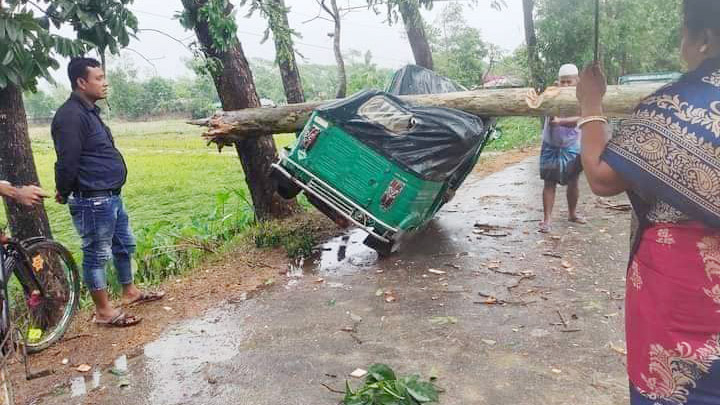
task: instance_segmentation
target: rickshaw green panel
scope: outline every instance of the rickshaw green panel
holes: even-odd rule
[[[418,227],[434,215],[439,195],[444,192],[445,184],[425,180],[401,167],[375,151],[341,129],[330,124],[329,128],[322,131],[310,149],[306,151],[299,147],[294,147],[288,158],[331,186],[337,191],[388,225],[405,230]],[[398,180],[404,184],[402,191],[388,208],[383,207],[381,201],[392,180]],[[306,176],[290,165],[285,167],[305,182],[309,180]]]

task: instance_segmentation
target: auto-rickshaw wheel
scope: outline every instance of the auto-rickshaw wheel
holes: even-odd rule
[[[285,199],[292,199],[298,195],[302,189],[297,185],[290,179],[288,179],[285,175],[275,168],[273,167],[271,171],[270,177],[277,182],[277,191],[279,195]]]
[[[377,252],[380,257],[388,257],[393,253],[394,243],[393,241],[387,242],[383,241],[372,235],[368,235],[363,243],[367,246],[373,249]]]

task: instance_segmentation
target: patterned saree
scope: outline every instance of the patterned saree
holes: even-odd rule
[[[631,386],[631,404],[636,405],[720,405],[720,59],[713,59],[647,98],[638,106],[632,118],[625,120],[601,157],[631,184],[630,196],[639,225],[627,275],[626,328],[628,351],[628,370]]]

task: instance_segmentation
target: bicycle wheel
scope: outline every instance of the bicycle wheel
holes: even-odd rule
[[[10,317],[24,338],[28,353],[34,353],[45,349],[60,339],[68,328],[78,304],[80,287],[77,267],[70,253],[59,243],[49,240],[41,240],[24,247],[23,255],[12,255],[10,265],[20,283],[11,282],[9,287]],[[25,256],[27,260],[19,260],[20,256]]]

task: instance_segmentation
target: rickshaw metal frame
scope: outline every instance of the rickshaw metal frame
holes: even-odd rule
[[[386,237],[387,233],[395,234],[400,233],[398,229],[387,224],[348,198],[321,179],[288,157],[286,153],[283,151],[278,162],[271,166],[292,181],[306,192],[317,198],[332,208],[341,215],[373,236],[386,243],[392,243],[392,240]],[[279,163],[286,162],[294,167],[310,178],[310,180],[307,184],[297,179],[283,167]],[[382,235],[377,233],[371,225],[370,221],[383,227],[387,231]],[[362,222],[352,214],[359,211],[362,215]],[[343,201],[345,208],[332,199]],[[319,185],[319,190],[312,187],[313,182]],[[330,196],[324,195],[320,190],[331,194]]]

